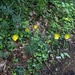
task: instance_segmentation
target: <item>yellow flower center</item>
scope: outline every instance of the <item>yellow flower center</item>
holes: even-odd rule
[[[17,41],[19,37],[17,34],[14,34],[12,37],[13,41]]]
[[[56,33],[55,35],[54,33],[54,39],[59,39],[60,35],[61,34]]]
[[[34,24],[33,29],[37,29],[38,27],[39,26],[35,25]]]
[[[29,29],[27,28],[25,28],[25,32],[29,32]]]
[[[66,18],[65,18],[66,21],[70,19]]]
[[[70,38],[70,34],[65,34],[64,38],[66,39],[66,40]]]

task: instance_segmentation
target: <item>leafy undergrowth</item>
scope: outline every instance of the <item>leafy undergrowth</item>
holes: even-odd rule
[[[72,0],[67,2],[66,1],[62,1],[56,0],[58,1],[39,0],[28,1],[24,0],[20,1],[22,0],[13,1],[9,0],[4,1],[2,0],[0,4],[0,43],[0,75],[67,75],[74,75],[75,68],[71,66],[74,66],[75,56],[74,58],[75,53],[74,51],[75,47],[74,44],[75,39],[74,37],[75,33],[74,28],[75,30],[75,19],[74,21],[75,13],[75,8],[74,4]]]

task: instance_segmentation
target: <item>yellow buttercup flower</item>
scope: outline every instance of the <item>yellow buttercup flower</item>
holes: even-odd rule
[[[39,26],[35,25],[34,24],[33,29],[37,29],[38,27]]]
[[[66,18],[64,19],[67,21],[70,19]]]
[[[27,28],[25,28],[25,32],[29,32],[29,29]]]
[[[65,34],[64,38],[66,39],[66,40],[70,38],[70,34]]]
[[[60,35],[61,34],[56,33],[55,35],[54,33],[54,39],[59,39]]]
[[[13,41],[17,41],[19,37],[17,34],[14,34],[12,37]]]

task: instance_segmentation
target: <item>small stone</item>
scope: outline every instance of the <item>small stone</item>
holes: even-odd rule
[[[61,59],[61,56],[56,56],[56,59]]]
[[[58,71],[58,68],[54,69],[57,71]]]

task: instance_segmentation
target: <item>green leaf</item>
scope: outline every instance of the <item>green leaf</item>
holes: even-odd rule
[[[25,21],[22,23],[22,27],[25,28],[29,26],[29,21]]]
[[[13,75],[18,75],[15,73],[13,73]]]
[[[3,54],[1,50],[0,52],[0,56],[1,58]]]
[[[0,23],[2,20],[2,18],[0,18]]]
[[[64,59],[64,53],[62,53],[60,54],[63,59]]]
[[[69,58],[71,58],[69,54],[67,53],[65,53],[63,54]]]
[[[1,35],[0,37],[1,41],[3,38]]]
[[[23,24],[28,25],[29,23],[29,21],[24,21]]]
[[[63,1],[62,3],[62,7],[65,7],[65,3]]]

